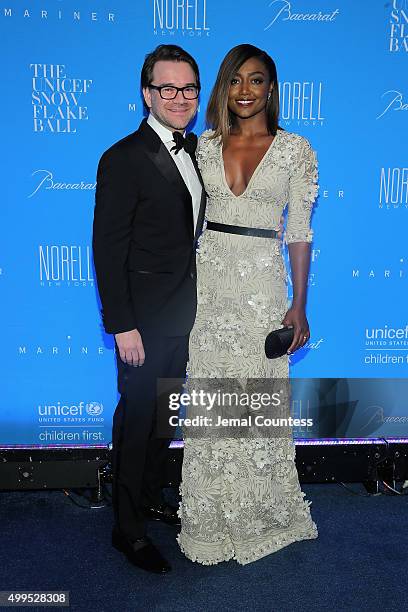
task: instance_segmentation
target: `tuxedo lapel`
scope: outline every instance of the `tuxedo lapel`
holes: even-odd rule
[[[198,215],[196,228],[194,238],[194,247],[196,243],[196,242],[201,234],[203,226],[205,214],[206,206],[206,201],[207,197],[204,188],[201,195],[201,199],[199,213]]]
[[[200,205],[194,237],[194,247],[200,235],[202,230],[204,220],[206,205],[206,194],[203,180],[196,159],[195,154],[190,154],[191,158],[202,188],[201,198]]]
[[[165,145],[161,142],[159,150],[155,153],[149,151],[147,152],[150,158],[164,177],[169,181],[182,198],[190,201],[190,210],[191,208],[191,195],[179,171],[177,166]]]
[[[189,220],[191,220],[191,227],[193,228],[192,202],[191,195],[177,167],[168,150],[154,130],[148,124],[144,119],[139,129],[146,146],[145,149],[147,155],[151,160],[162,175],[172,186],[184,202]]]

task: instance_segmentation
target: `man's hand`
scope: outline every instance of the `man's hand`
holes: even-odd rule
[[[141,336],[138,330],[134,329],[126,332],[115,334],[115,339],[118,347],[121,360],[125,363],[135,367],[143,365],[145,360],[145,354]]]

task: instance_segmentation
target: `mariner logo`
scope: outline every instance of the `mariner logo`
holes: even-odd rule
[[[398,262],[394,261],[383,266],[374,268],[369,265],[362,268],[353,268],[351,271],[352,278],[356,280],[368,279],[372,282],[385,280],[404,281],[407,279],[405,267],[405,261],[403,257],[400,257]]]
[[[17,355],[22,358],[26,359],[31,357],[40,359],[49,357],[56,358],[74,357],[75,358],[99,358],[105,356],[110,352],[105,346],[101,346],[94,343],[84,343],[82,339],[77,340],[70,335],[63,339],[56,340],[52,339],[45,342],[40,339],[37,343],[21,343],[17,348]],[[92,401],[88,406],[90,411],[97,412],[102,405]]]
[[[207,4],[208,0],[153,0],[153,27],[154,35],[159,36],[169,36],[180,35],[184,37],[209,37],[210,31],[207,20]]]
[[[116,14],[109,11],[92,10],[88,6],[86,11],[82,10],[64,10],[60,5],[50,10],[49,8],[37,7],[34,9],[20,8],[4,7],[0,14],[7,20],[14,21],[20,19],[29,22],[37,23],[39,22],[53,24],[57,22],[66,21],[71,21],[77,23],[84,23],[95,24],[103,22],[115,23]]]

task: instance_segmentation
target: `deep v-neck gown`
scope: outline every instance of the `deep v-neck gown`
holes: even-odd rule
[[[213,564],[233,558],[241,564],[252,562],[293,542],[317,537],[317,528],[310,515],[309,505],[300,489],[295,463],[295,450],[292,435],[257,437],[216,434],[213,428],[202,428],[197,436],[184,427],[185,448],[182,474],[180,515],[182,524],[178,542],[186,557],[203,564]],[[205,222],[197,253],[198,312],[190,338],[188,380],[193,388],[195,379],[213,381],[213,388],[218,389],[228,379],[239,380],[245,389],[245,380],[288,379],[288,360],[286,356],[271,361],[266,358],[264,350],[265,337],[269,331],[279,328],[288,307],[285,265],[279,240],[220,232],[207,229]],[[307,140],[295,134],[279,130],[241,196],[234,195],[226,182],[221,141],[208,130],[200,137],[197,158],[208,197],[206,221],[253,228],[278,229],[283,209],[289,205],[285,237],[286,243],[311,241],[310,217],[317,190],[317,167],[315,155]]]

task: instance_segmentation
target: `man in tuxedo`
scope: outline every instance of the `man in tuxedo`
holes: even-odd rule
[[[141,87],[149,114],[136,131],[115,144],[103,154],[98,167],[93,239],[94,259],[105,330],[115,336],[119,391],[121,396],[113,418],[113,504],[115,520],[111,543],[135,565],[156,573],[169,572],[170,565],[146,535],[146,522],[149,518],[161,520],[169,524],[178,524],[177,511],[163,503],[161,485],[168,452],[169,439],[157,436],[157,379],[184,379],[188,354],[188,339],[196,314],[196,284],[195,245],[202,228],[205,206],[205,194],[194,154],[196,139],[193,135],[184,136],[186,128],[196,114],[200,87],[199,72],[196,62],[187,52],[175,45],[161,45],[146,57],[141,74]]]

